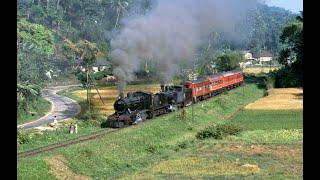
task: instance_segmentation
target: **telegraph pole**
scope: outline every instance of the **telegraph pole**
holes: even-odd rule
[[[89,88],[89,72],[88,63],[87,65],[87,100],[89,112],[90,114],[90,103]]]
[[[242,82],[243,90],[243,98],[244,96],[244,68],[243,64],[245,63],[242,63],[242,69],[243,83]]]

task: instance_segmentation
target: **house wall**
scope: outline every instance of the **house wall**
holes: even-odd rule
[[[106,69],[106,66],[101,66],[97,67],[94,67],[92,68],[94,72],[98,72],[103,70]]]
[[[272,57],[260,57],[256,59],[259,61],[271,61],[272,59]]]

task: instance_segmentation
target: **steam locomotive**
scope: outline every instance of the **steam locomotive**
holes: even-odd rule
[[[224,91],[229,90],[242,85],[243,83],[243,72],[240,70],[234,70],[219,74],[215,74],[210,76],[199,78],[196,80],[188,80],[183,82],[178,85],[166,85],[168,86],[161,85],[161,92],[155,93],[144,91],[128,92],[126,97],[121,96],[115,101],[114,106],[115,113],[109,116],[108,119],[111,127],[116,128],[127,126],[134,124],[165,114],[190,105],[193,103],[204,100],[221,93]]]

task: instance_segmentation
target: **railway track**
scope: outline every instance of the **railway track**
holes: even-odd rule
[[[43,153],[44,152],[50,151],[61,148],[76,144],[94,139],[99,138],[109,133],[111,133],[118,130],[119,129],[107,129],[109,130],[104,129],[97,132],[87,135],[82,136],[75,139],[70,140],[54,144],[38,148],[30,150],[17,153],[17,158],[18,160],[24,157],[27,157]]]

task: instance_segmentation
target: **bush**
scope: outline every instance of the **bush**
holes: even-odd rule
[[[265,86],[267,90],[270,89],[272,89],[274,86],[274,82],[275,82],[273,78],[274,77],[267,76],[265,80],[264,81]]]
[[[88,120],[92,119],[92,113],[88,111],[86,111],[81,117],[80,119],[84,120]]]
[[[178,120],[182,120],[183,121],[187,119],[187,113],[184,107],[183,109],[181,109],[180,113],[177,113],[176,117]]]
[[[230,123],[225,123],[225,124],[211,125],[203,130],[197,133],[196,136],[197,139],[204,139],[208,138],[221,139],[226,136],[231,135],[238,135],[243,129],[243,128]]]
[[[204,139],[212,137],[215,139],[222,139],[222,135],[221,131],[217,131],[217,129],[215,125],[210,125],[210,126],[201,131],[196,134],[196,138],[200,139]]]
[[[217,128],[217,131],[222,133],[224,135],[222,136],[233,135],[238,135],[243,129],[243,128],[234,124],[230,123],[227,123],[223,124],[218,124],[216,128]]]
[[[148,145],[148,146],[145,150],[148,152],[152,153],[152,154],[156,153],[162,148],[164,148],[160,145],[158,144],[150,144],[152,145]]]
[[[303,81],[302,74],[301,72],[288,67],[286,67],[270,73],[274,80],[274,87],[279,88],[298,87],[304,86],[303,85]]]
[[[30,138],[28,133],[26,132],[25,132],[24,128],[19,128],[17,131],[17,143],[20,144],[24,144],[30,141]]]

